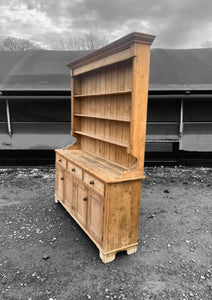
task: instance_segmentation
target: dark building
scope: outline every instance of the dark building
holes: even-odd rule
[[[0,150],[24,150],[35,149],[39,150],[60,148],[75,141],[70,134],[71,107],[70,102],[70,74],[66,64],[88,53],[88,51],[52,51],[39,50],[19,52],[0,51]],[[160,152],[171,159],[175,159],[179,152],[184,151],[202,153],[212,152],[212,49],[169,50],[165,49],[151,49],[148,116],[146,143],[147,158],[154,160]]]

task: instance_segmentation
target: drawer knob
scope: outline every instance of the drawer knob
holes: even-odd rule
[[[84,196],[83,201],[87,201],[87,197],[85,197]]]
[[[75,168],[72,168],[72,172],[75,172]]]
[[[59,159],[58,162],[62,162],[62,159]]]
[[[90,181],[90,185],[94,185],[94,181]]]
[[[64,180],[64,177],[59,178],[62,180]]]

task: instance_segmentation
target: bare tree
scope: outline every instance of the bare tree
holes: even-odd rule
[[[108,42],[105,36],[100,36],[93,33],[87,33],[89,34],[84,34],[83,39],[85,43],[85,49],[92,50],[94,50],[100,48],[108,43]]]
[[[79,36],[62,37],[54,42],[50,47],[54,50],[94,50],[102,47],[108,43],[108,42],[105,36],[101,36],[93,33],[86,33],[82,34],[77,35]]]
[[[0,44],[0,50],[9,51],[17,51],[21,50],[23,51],[30,50],[34,50],[41,49],[41,47],[34,43],[30,41],[29,40],[12,37],[7,37],[3,39]]]
[[[200,48],[212,48],[212,41],[208,40],[204,41],[202,41],[200,45]]]
[[[79,37],[74,36],[72,37],[67,38],[65,37],[61,37],[57,40],[51,44],[52,51],[53,50],[83,50],[83,47],[81,41],[80,42]]]

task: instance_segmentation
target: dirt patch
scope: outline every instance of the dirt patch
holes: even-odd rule
[[[145,169],[146,177],[142,184],[139,230],[139,244],[137,254],[129,256],[124,252],[118,253],[114,262],[104,265],[99,258],[98,249],[68,214],[61,205],[54,203],[54,168],[33,168],[0,169],[0,236],[1,246],[0,267],[1,271],[0,294],[1,299],[46,299],[50,300],[93,299],[198,299],[206,300],[212,298],[212,169],[202,168],[186,168],[182,167],[174,168],[151,167]]]

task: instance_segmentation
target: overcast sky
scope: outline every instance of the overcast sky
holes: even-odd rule
[[[110,42],[134,31],[157,35],[155,46],[162,48],[193,48],[199,47],[201,43],[209,40],[212,41],[212,0],[125,0],[0,0],[0,36],[11,36],[28,39],[46,45],[62,36],[73,35],[91,32],[104,35]]]

